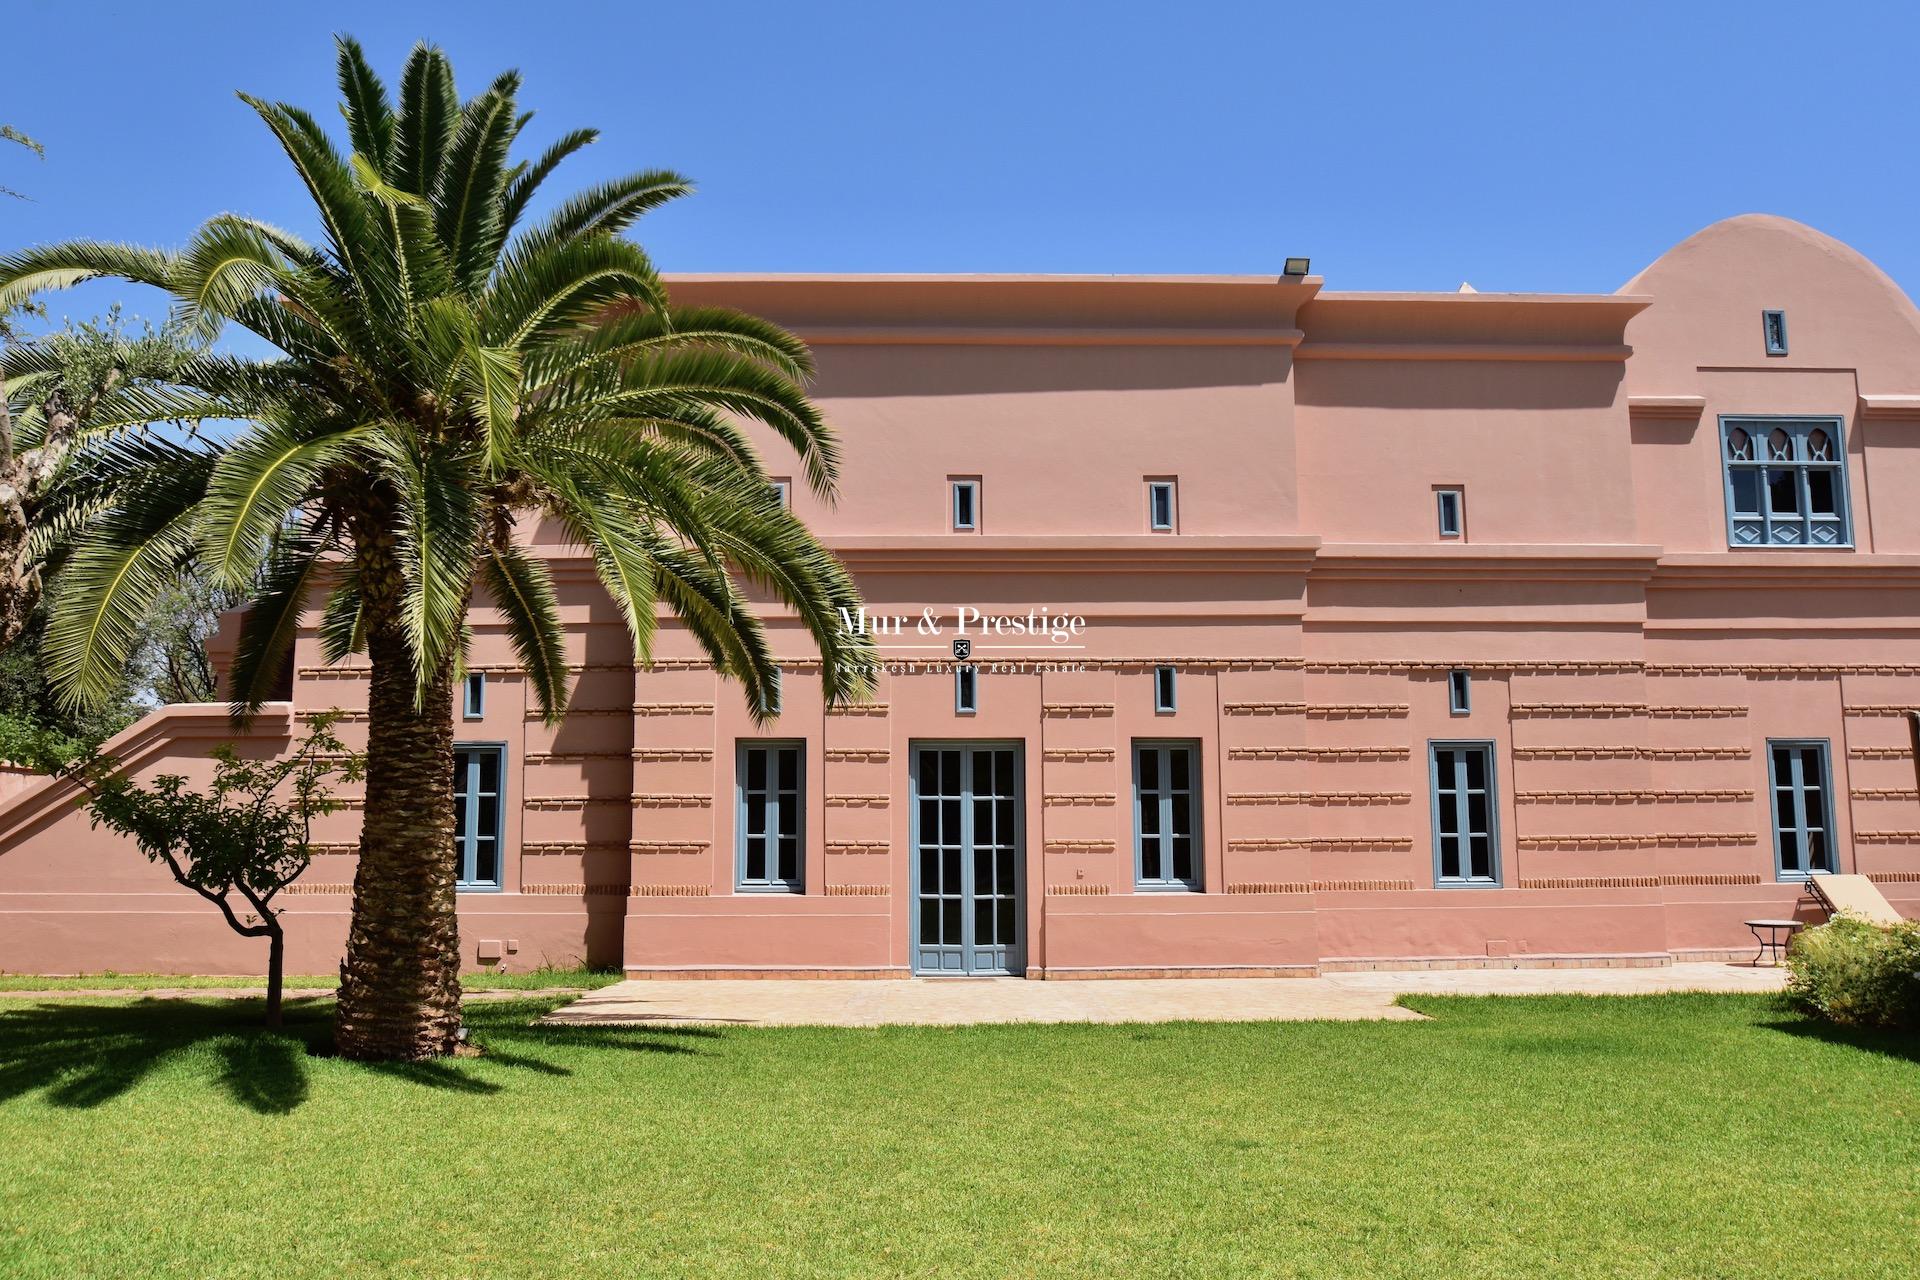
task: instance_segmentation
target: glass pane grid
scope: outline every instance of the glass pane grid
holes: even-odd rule
[[[739,879],[740,887],[798,890],[802,876],[802,820],[804,812],[801,747],[797,744],[748,745],[741,749],[740,817],[741,847]]]
[[[1754,419],[1723,421],[1722,440],[1730,545],[1847,546],[1851,540],[1845,505],[1844,456],[1839,424],[1831,420],[1780,421]]]

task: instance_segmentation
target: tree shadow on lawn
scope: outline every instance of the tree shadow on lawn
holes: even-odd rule
[[[101,1004],[49,1001],[25,1005],[0,1001],[0,1104],[36,1091],[52,1106],[91,1109],[126,1094],[167,1061],[206,1049],[219,1070],[211,1079],[238,1104],[262,1115],[286,1115],[305,1103],[311,1090],[310,1059],[331,1056],[332,1004],[327,997],[288,998],[283,1029],[271,1033],[261,1026],[263,1001],[151,999]],[[541,1048],[570,1046],[680,1054],[700,1052],[684,1041],[720,1034],[705,1028],[664,1028],[642,1037],[590,1030],[572,1036],[526,1025],[527,1011],[512,1012],[512,1002],[493,1002],[468,1012],[468,1025],[485,1047],[480,1057],[415,1063],[351,1064],[354,1069],[427,1087],[475,1095],[501,1093],[506,1086],[472,1073],[471,1065],[483,1063],[550,1076],[570,1076],[572,1070],[540,1055]],[[542,1014],[553,1003],[538,1002]]]
[[[1791,1015],[1758,1024],[1766,1029],[1798,1037],[1846,1046],[1905,1062],[1920,1064],[1920,1033],[1848,1026],[1828,1022],[1806,1015]]]

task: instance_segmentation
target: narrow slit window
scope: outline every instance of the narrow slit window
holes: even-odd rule
[[[454,812],[454,847],[456,866],[456,889],[463,892],[499,891],[503,888],[501,847],[504,822],[504,748],[500,746],[456,745],[453,754]]]
[[[1784,310],[1764,310],[1763,315],[1763,330],[1766,354],[1770,356],[1783,356],[1788,354],[1788,346],[1785,314]]]
[[[791,482],[788,478],[773,478],[770,483],[770,487],[778,503],[782,508],[791,509],[792,503]]]
[[[963,665],[955,669],[955,709],[958,714],[974,714],[978,711],[977,669],[970,665]]]
[[[465,676],[463,691],[463,718],[469,720],[481,719],[484,715],[485,679],[483,673],[470,673]]]
[[[1171,481],[1152,481],[1148,485],[1150,529],[1154,531],[1174,531],[1176,517],[1175,484]]]
[[[955,531],[973,531],[979,527],[979,483],[973,480],[952,481],[951,490],[952,526]]]
[[[1177,708],[1176,695],[1176,669],[1172,666],[1160,666],[1155,669],[1154,684],[1155,711],[1162,714],[1175,712]]]
[[[1469,714],[1471,710],[1471,682],[1470,673],[1465,670],[1452,670],[1448,676],[1448,687],[1450,711],[1451,715],[1462,716]]]
[[[778,715],[782,712],[783,692],[783,671],[776,667],[772,673],[772,677],[765,694],[765,710],[772,715]]]
[[[1456,488],[1436,489],[1438,535],[1442,538],[1462,538],[1464,529],[1464,491]]]
[[[802,743],[741,742],[738,757],[738,888],[750,891],[799,892],[802,887],[802,842],[804,804]]]

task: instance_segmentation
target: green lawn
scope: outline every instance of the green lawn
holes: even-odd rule
[[[1434,1022],[849,1030],[533,1028],[527,1022],[555,1000],[475,1004],[469,1016],[486,1056],[421,1067],[374,1069],[308,1054],[324,1037],[325,1003],[296,1007],[293,1035],[265,1038],[247,1025],[256,1003],[0,1001],[0,1276],[271,1277],[973,1276],[1912,1277],[1920,1231],[1920,1044],[1827,1031],[1760,997],[1654,996],[1630,998],[1418,998]]]
[[[109,971],[97,974],[54,976],[0,973],[0,992],[124,990],[128,991],[214,989],[265,989],[264,976],[190,976],[159,974],[122,974]],[[623,980],[618,970],[544,967],[525,973],[472,973],[462,979],[466,991],[509,990],[536,990],[560,988],[597,989]],[[288,992],[337,990],[338,976],[287,975],[283,986]]]

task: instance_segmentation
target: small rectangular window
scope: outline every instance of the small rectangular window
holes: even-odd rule
[[[1171,481],[1151,481],[1148,485],[1150,529],[1154,531],[1173,531],[1175,527],[1176,510],[1175,499],[1175,483]]]
[[[957,531],[971,531],[978,528],[979,516],[979,483],[973,480],[959,480],[951,483],[953,529]]]
[[[776,667],[771,674],[771,679],[766,691],[766,701],[765,708],[769,715],[778,715],[782,713],[783,691],[783,671]]]
[[[1782,880],[1800,880],[1816,874],[1828,874],[1838,871],[1834,861],[1827,742],[1823,740],[1791,741],[1768,741],[1770,783],[1777,876]]]
[[[1463,536],[1464,524],[1464,492],[1460,489],[1436,489],[1438,524],[1438,535],[1443,538],[1459,538]]]
[[[974,714],[978,711],[977,690],[977,672],[975,666],[963,665],[955,669],[955,711],[960,714]]]
[[[458,891],[499,891],[502,887],[502,857],[504,748],[500,746],[456,745],[453,756],[454,810],[454,837],[457,886]]]
[[[470,720],[482,719],[484,712],[485,681],[483,673],[468,673],[465,678],[463,689],[463,718]]]
[[[1465,670],[1455,670],[1448,673],[1448,684],[1450,713],[1457,716],[1468,715],[1471,709],[1470,692],[1471,688],[1470,673]]]
[[[1433,742],[1430,751],[1436,886],[1448,887],[1497,887],[1500,882],[1493,744],[1489,742]]]
[[[770,486],[780,506],[791,510],[792,501],[791,488],[791,481],[783,476],[771,479]]]
[[[738,886],[741,890],[799,892],[802,886],[802,849],[804,814],[803,743],[743,741],[738,748]]]
[[[1155,669],[1154,684],[1155,709],[1157,713],[1172,713],[1177,709],[1176,696],[1176,669],[1172,666],[1160,666]]]
[[[1199,890],[1201,881],[1199,746],[1194,742],[1134,742],[1134,774],[1137,884],[1140,888]]]
[[[1785,314],[1783,310],[1764,310],[1763,315],[1763,329],[1766,354],[1770,356],[1783,356],[1788,354],[1788,347]]]

